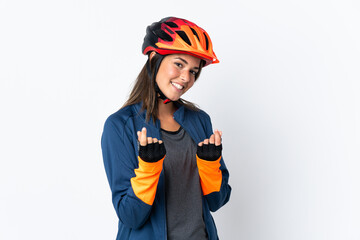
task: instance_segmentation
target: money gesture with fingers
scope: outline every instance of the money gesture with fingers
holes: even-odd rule
[[[137,132],[138,138],[139,144],[140,142],[139,156],[143,161],[148,162],[156,162],[160,160],[165,156],[166,152],[165,145],[164,147],[163,141],[156,139],[158,138],[147,137],[147,131],[145,127],[143,127],[142,130]]]
[[[217,160],[221,157],[222,147],[222,138],[221,140],[222,132],[215,129],[214,134],[211,135],[209,139],[206,139],[198,144],[197,150],[197,154],[199,158],[204,159],[202,160],[213,161]]]

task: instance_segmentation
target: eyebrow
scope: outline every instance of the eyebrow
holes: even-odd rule
[[[177,57],[174,59],[178,59],[182,61],[186,64],[188,64],[188,62],[184,59],[180,57]],[[199,68],[200,67],[195,67],[192,69],[194,69],[198,70]]]

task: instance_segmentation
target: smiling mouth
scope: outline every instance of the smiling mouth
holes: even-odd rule
[[[183,86],[182,86],[179,84],[171,82],[172,85],[179,90],[181,90],[185,87]]]

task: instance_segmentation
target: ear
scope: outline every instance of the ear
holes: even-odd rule
[[[149,55],[149,59],[151,60],[156,54],[155,50],[154,52],[153,50]]]

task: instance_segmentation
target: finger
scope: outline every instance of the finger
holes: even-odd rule
[[[222,138],[221,140],[221,135],[219,131],[216,131],[215,134],[215,145],[218,146],[221,144]]]
[[[215,136],[213,133],[210,137],[210,141],[209,139],[210,144],[214,144],[215,142]]]
[[[153,143],[157,143],[158,141],[158,139],[157,138],[153,138]]]
[[[197,145],[201,147],[202,145],[203,147],[203,142],[201,142]]]
[[[140,137],[139,141],[141,146],[146,146],[147,144],[146,133],[146,129],[147,128],[143,127],[140,133]]]
[[[147,137],[147,143],[149,144],[153,143],[153,141],[152,137]]]
[[[159,140],[159,144],[162,144],[164,142],[161,140]]]
[[[209,144],[209,139],[205,139],[204,142],[204,144]]]

